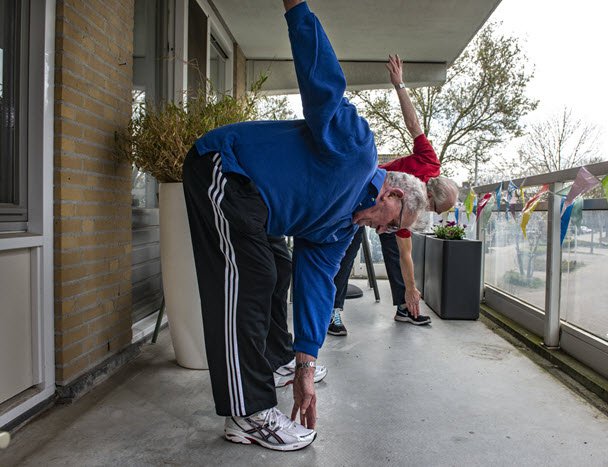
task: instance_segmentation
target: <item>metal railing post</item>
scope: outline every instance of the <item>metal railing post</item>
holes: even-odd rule
[[[561,250],[560,233],[561,227],[560,204],[560,197],[554,193],[562,189],[564,183],[556,182],[550,185],[550,191],[548,199],[547,218],[547,242],[546,275],[545,313],[544,330],[544,345],[549,348],[558,348],[560,343],[560,308],[561,286]]]
[[[479,216],[476,216],[476,234],[477,240],[481,241],[481,246],[482,250],[481,255],[481,264],[480,287],[480,292],[481,302],[485,301],[484,300],[484,288],[485,266],[485,250],[486,252],[485,243],[485,227],[481,225]],[[487,210],[489,208],[486,206]]]

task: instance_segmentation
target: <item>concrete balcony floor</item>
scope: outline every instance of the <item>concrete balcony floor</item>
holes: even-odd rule
[[[222,438],[223,419],[215,415],[208,372],[182,369],[175,364],[168,331],[163,331],[157,345],[146,344],[138,358],[80,400],[68,406],[55,407],[17,432],[9,449],[0,453],[0,465],[97,465],[244,465],[360,466],[383,465],[465,466],[511,465],[608,466],[608,417],[560,379],[549,364],[529,359],[530,352],[503,339],[482,322],[442,321],[426,308],[433,319],[432,326],[420,327],[394,322],[388,283],[380,280],[382,303],[374,303],[373,293],[368,289],[362,298],[348,301],[344,318],[350,334],[346,337],[328,337],[319,359],[330,368],[327,378],[317,386],[319,420],[317,440],[307,449],[290,453],[271,452],[260,447],[231,444]],[[278,390],[280,408],[289,414],[291,408],[291,387]]]

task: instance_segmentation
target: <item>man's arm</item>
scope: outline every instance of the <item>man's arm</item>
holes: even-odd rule
[[[423,133],[413,105],[410,99],[407,89],[399,86],[403,81],[402,62],[398,55],[392,56],[389,55],[389,62],[386,66],[389,71],[391,83],[394,85],[398,96],[406,127],[413,139]]]
[[[314,385],[314,368],[305,368],[299,369],[297,364],[315,360],[326,335],[335,294],[334,276],[338,271],[341,259],[351,239],[350,237],[335,243],[316,244],[300,238],[294,238],[293,265],[293,310],[294,340],[293,347],[296,352],[296,373],[293,385],[294,401],[291,417],[294,421],[300,411],[300,423],[309,428],[314,428],[316,421],[316,395]]]
[[[284,0],[284,5],[287,10],[285,16],[288,26],[292,55],[302,103],[304,118],[321,155],[352,157],[363,154],[375,157],[375,149],[373,135],[366,121],[357,114],[356,108],[345,99],[346,80],[335,53],[327,36],[319,20],[310,10],[305,1]]]
[[[401,271],[406,289],[405,299],[405,303],[408,309],[416,318],[419,313],[419,309],[420,293],[416,287],[414,276],[414,266],[411,254],[412,250],[412,241],[411,237],[407,238],[396,236],[399,252]]]

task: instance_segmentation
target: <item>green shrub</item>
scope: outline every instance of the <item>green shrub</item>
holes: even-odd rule
[[[529,278],[524,275],[521,275],[519,272],[511,270],[513,271],[508,271],[504,274],[503,279],[505,283],[517,286],[531,288],[539,288],[543,286],[543,282],[541,279],[534,277]]]

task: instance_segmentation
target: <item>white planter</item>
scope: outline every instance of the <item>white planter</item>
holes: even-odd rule
[[[186,207],[182,183],[161,183],[159,189],[161,268],[166,310],[173,345],[177,362],[181,366],[192,369],[208,369],[206,354],[204,344],[203,327],[199,292]]]

